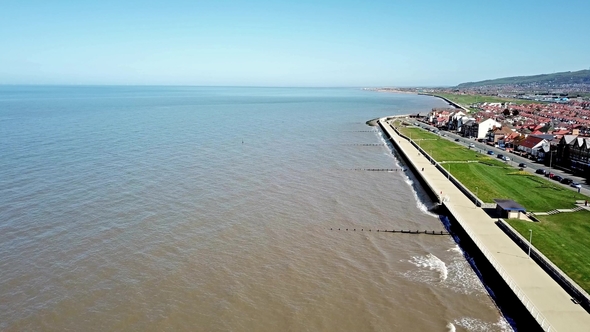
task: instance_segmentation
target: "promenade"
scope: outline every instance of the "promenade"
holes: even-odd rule
[[[379,121],[383,128],[392,139],[392,143],[402,152],[417,171],[434,193],[438,195],[443,203],[474,242],[545,331],[590,331],[590,315],[580,306],[572,301],[572,297],[540,267],[495,224],[496,219],[492,219],[485,211],[475,206],[474,201],[465,196],[462,192],[407,140],[397,134],[390,124],[381,119]]]

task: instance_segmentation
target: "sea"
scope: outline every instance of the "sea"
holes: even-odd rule
[[[385,93],[354,88],[282,88],[143,86],[0,86],[0,331],[512,331],[511,326],[502,315],[460,246],[449,236],[418,235],[382,232],[386,230],[412,230],[445,231],[445,226],[430,209],[434,204],[376,127],[367,126],[365,121],[382,116],[423,113],[447,104],[434,97],[407,94]]]

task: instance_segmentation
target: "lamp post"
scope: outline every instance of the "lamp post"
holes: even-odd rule
[[[531,257],[531,244],[533,241],[533,230],[531,229],[529,229],[529,257]]]

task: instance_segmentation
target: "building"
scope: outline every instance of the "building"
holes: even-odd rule
[[[550,142],[541,137],[530,135],[518,144],[517,150],[527,155],[530,155],[536,157],[539,155],[539,150],[544,146],[549,146]]]
[[[489,131],[495,128],[500,128],[501,124],[493,119],[489,118],[480,122],[478,122],[472,119],[467,121],[463,124],[461,128],[461,132],[464,137],[473,137],[479,139],[485,139]]]
[[[500,216],[501,218],[514,219],[526,219],[526,209],[515,201],[507,199],[493,199],[496,203],[496,211]]]
[[[572,135],[564,135],[557,144],[557,148],[555,162],[559,165],[569,169],[576,174],[588,177],[590,173],[590,137],[584,137]]]

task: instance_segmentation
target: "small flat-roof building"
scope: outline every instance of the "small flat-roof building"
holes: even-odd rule
[[[502,218],[513,219],[526,219],[526,209],[515,201],[507,199],[493,199],[496,203],[496,210]],[[520,218],[522,213],[522,216],[525,218]]]

